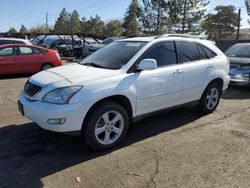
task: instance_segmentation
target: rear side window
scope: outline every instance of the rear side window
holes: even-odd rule
[[[157,62],[158,67],[170,65],[179,63],[177,61],[177,57],[176,50],[174,42],[164,42],[155,45],[148,50],[143,54],[139,60],[141,61],[141,60],[150,58],[151,59],[155,59]]]
[[[209,59],[210,59],[216,56],[217,54],[213,52],[213,51],[206,47],[202,45],[201,46],[201,47],[204,51]]]
[[[20,53],[20,55],[32,55],[33,53],[33,52],[32,48],[26,47],[19,47]]]
[[[26,44],[24,42],[20,41],[11,41],[12,44]]]
[[[0,40],[0,45],[11,44],[11,41],[7,40]]]
[[[193,61],[200,60],[200,55],[197,44],[196,43],[188,42],[183,42],[183,41],[179,43],[181,48],[182,54],[182,58],[183,62],[189,62]]]
[[[0,49],[0,56],[11,56],[15,55],[15,51],[13,47],[8,47],[6,48]]]
[[[41,54],[44,54],[48,52],[47,50],[41,49],[36,49],[39,50]]]
[[[200,58],[201,60],[205,59],[209,59],[205,52],[203,48],[198,44],[199,54],[200,52]]]

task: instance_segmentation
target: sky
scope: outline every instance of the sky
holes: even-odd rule
[[[4,32],[8,31],[10,27],[14,27],[19,30],[21,24],[23,24],[28,28],[38,25],[45,24],[46,12],[48,13],[48,21],[49,25],[53,25],[58,16],[60,11],[65,7],[67,11],[72,12],[75,8],[82,18],[84,16],[88,18],[92,15],[99,15],[104,21],[108,21],[112,19],[122,19],[131,0],[38,0],[0,0],[0,32]],[[218,5],[233,5],[237,8],[242,8],[242,17],[241,26],[245,28],[248,27],[247,19],[249,18],[246,11],[245,4],[245,0],[210,0],[210,4],[208,5],[208,9],[212,10]]]

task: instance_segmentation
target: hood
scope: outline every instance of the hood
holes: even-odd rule
[[[105,46],[105,44],[95,44],[88,46],[90,49],[99,49]]]
[[[245,65],[250,65],[250,58],[241,58],[229,57],[230,64],[234,64]]]
[[[62,66],[46,70],[36,74],[30,78],[30,81],[35,84],[41,85],[41,86],[45,85],[54,84],[59,86],[74,85],[76,84],[83,85],[86,83],[98,80],[99,79],[104,79],[113,76],[116,72],[117,74],[117,70],[111,70],[92,67],[81,65],[74,63],[71,64]]]

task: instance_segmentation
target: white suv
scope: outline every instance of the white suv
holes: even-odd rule
[[[229,62],[226,56],[210,41],[180,37],[142,37],[138,38],[130,38],[116,41],[101,49],[85,59],[79,64],[72,64],[47,70],[32,76],[26,84],[19,98],[19,110],[27,117],[45,129],[57,132],[71,133],[80,133],[90,147],[97,150],[110,148],[115,146],[123,139],[127,132],[130,123],[154,112],[186,104],[193,102],[197,102],[204,113],[207,114],[213,112],[219,103],[220,97],[224,90],[228,87],[229,81]]]

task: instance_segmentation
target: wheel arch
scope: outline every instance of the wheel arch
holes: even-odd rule
[[[103,103],[110,101],[110,102],[114,102],[122,106],[127,112],[129,117],[129,121],[132,122],[133,118],[133,108],[131,104],[131,102],[128,97],[127,97],[123,95],[114,95],[112,96],[106,97],[98,101],[92,105],[86,114],[86,115],[83,121],[82,126],[83,127],[85,126],[83,125],[87,122],[90,115],[94,110],[95,108]]]

